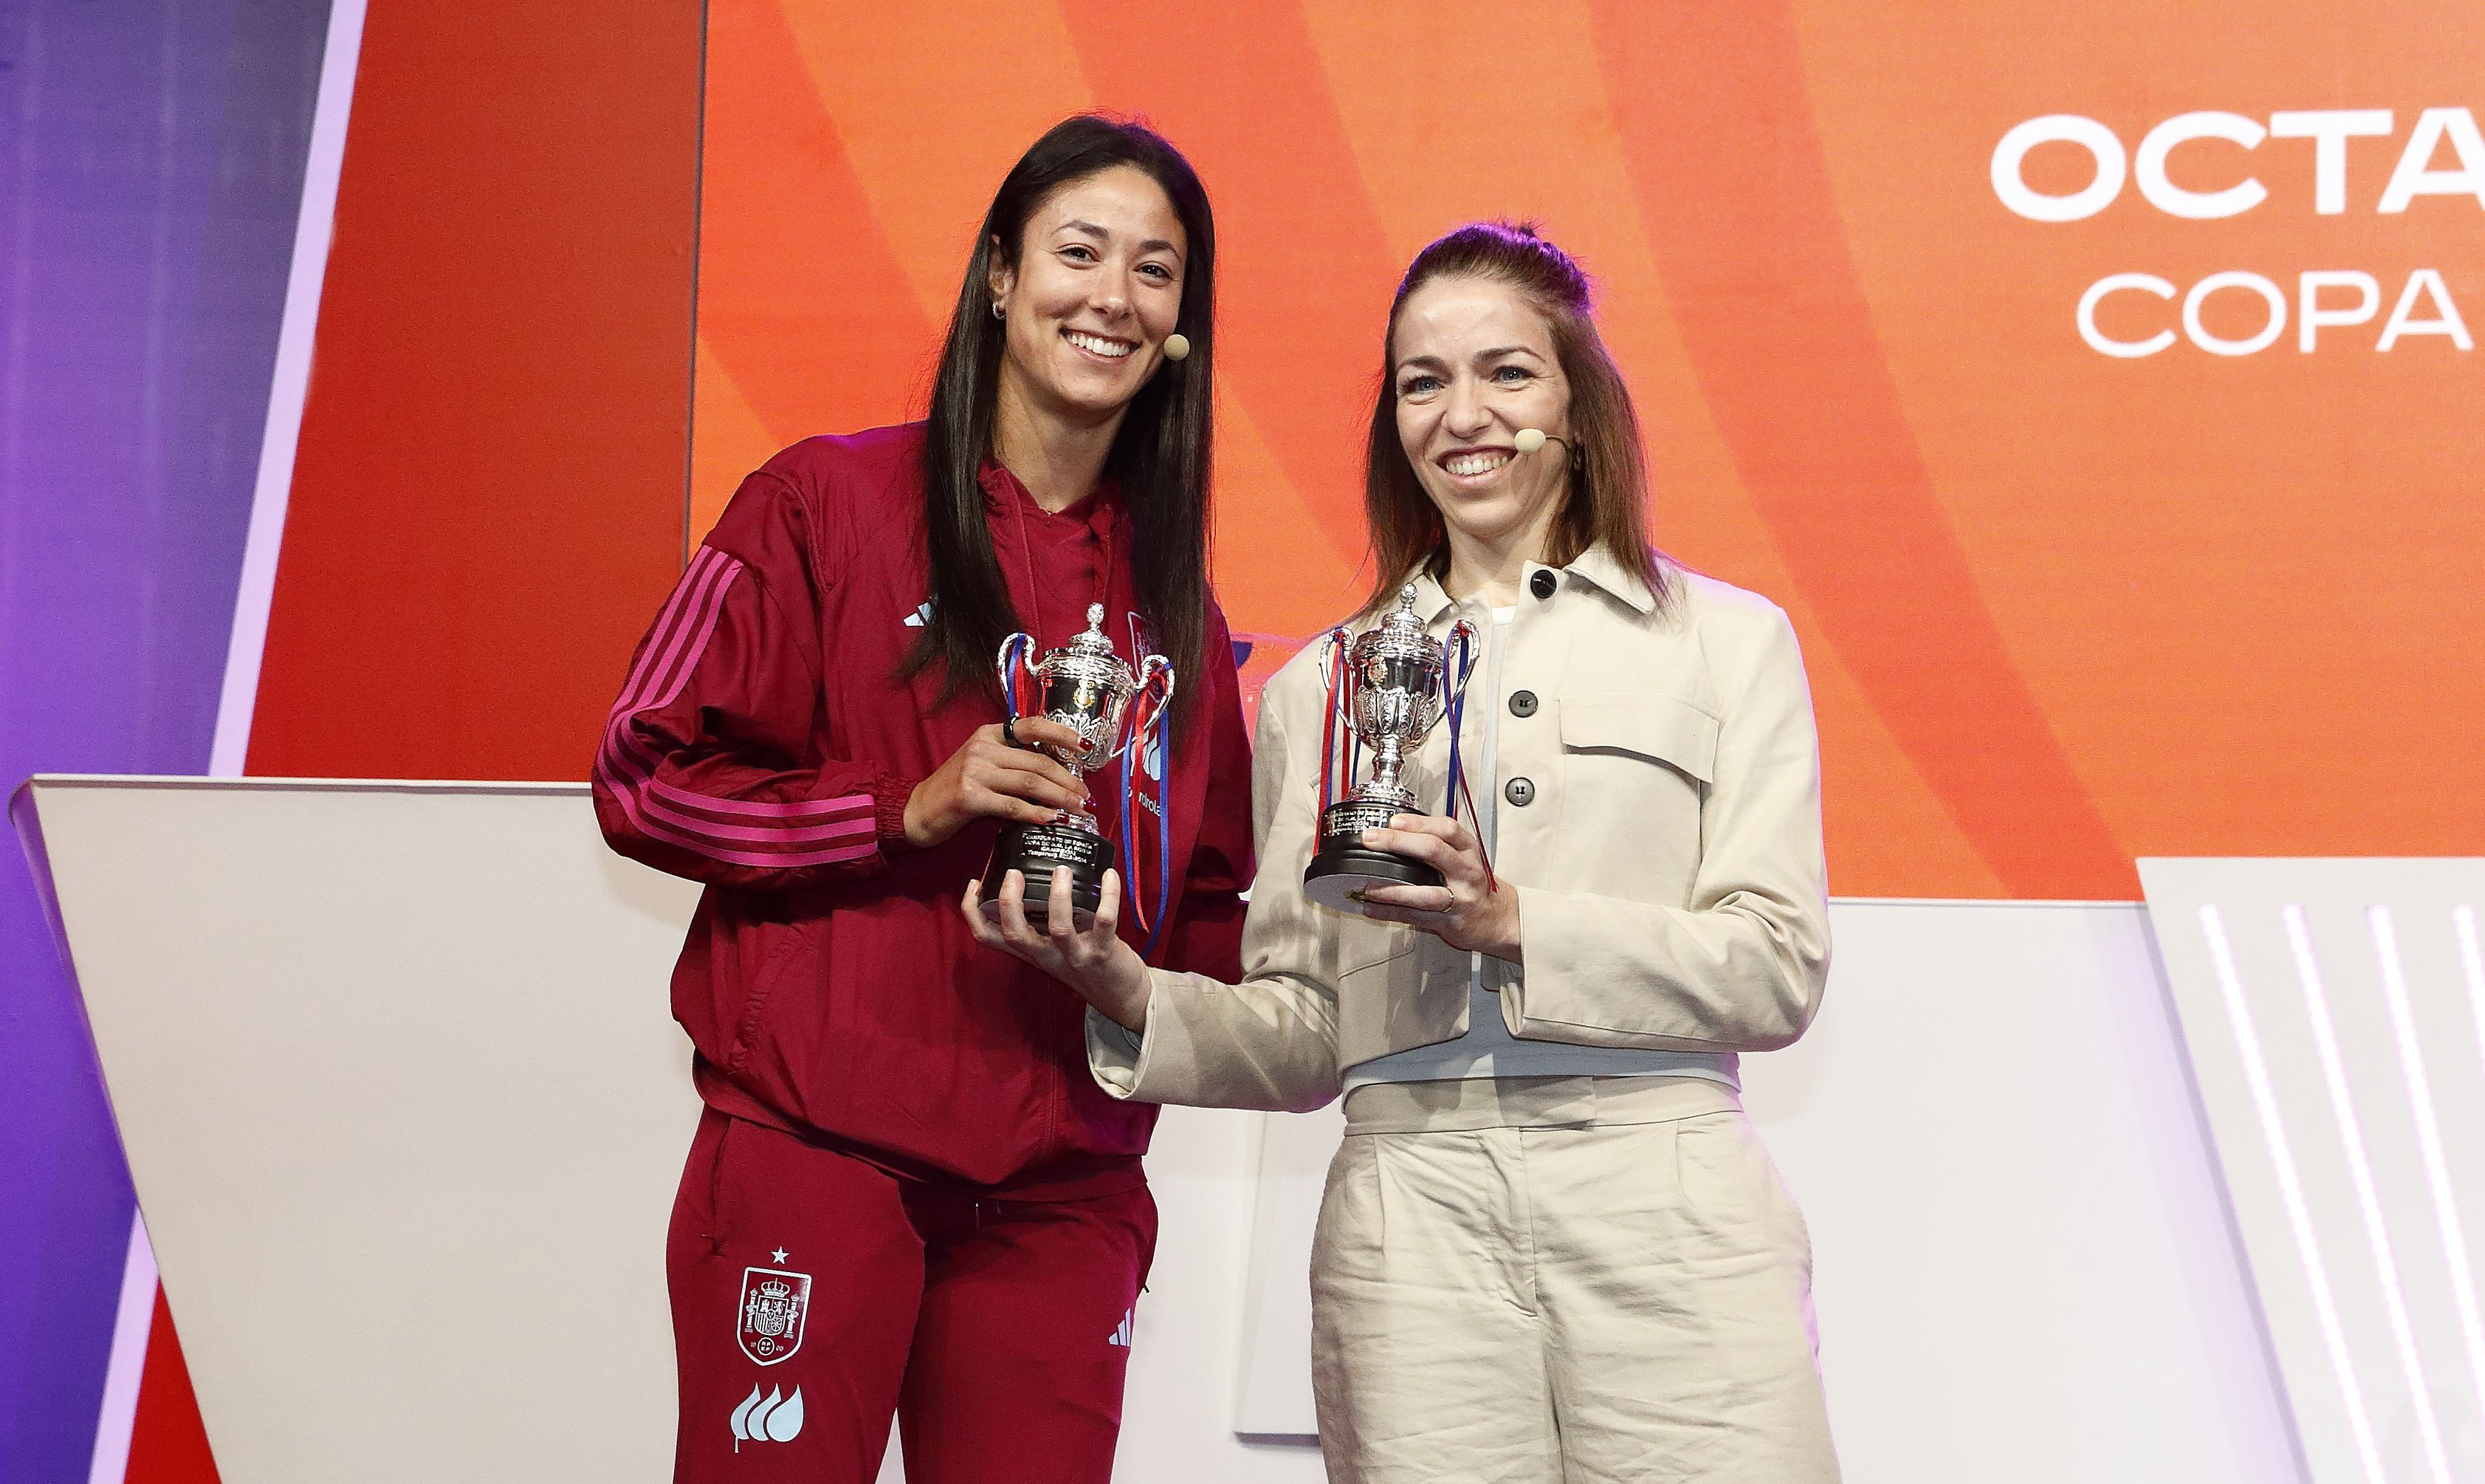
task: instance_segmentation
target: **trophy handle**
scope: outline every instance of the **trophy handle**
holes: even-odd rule
[[[1156,701],[1144,722],[1129,728],[1124,742],[1111,756],[1117,757],[1126,753],[1143,756],[1145,748],[1152,742],[1154,732],[1161,730],[1166,719],[1175,689],[1176,677],[1172,663],[1163,655],[1150,654],[1142,660],[1133,693],[1133,702],[1157,690]]]
[[[997,655],[997,671],[1002,683],[1007,710],[1014,721],[1019,716],[1017,678],[1021,669],[1031,679],[1040,679],[1032,659],[1035,641],[1030,634],[1020,632],[1009,635],[1002,641]]]
[[[1431,729],[1457,711],[1476,667],[1474,651],[1478,630],[1470,620],[1459,619],[1443,639],[1444,698],[1441,709],[1425,729],[1427,736]],[[1447,673],[1452,646],[1457,646],[1461,666],[1453,683]]]
[[[1337,669],[1343,662],[1343,656],[1351,638],[1349,631],[1341,625],[1329,631],[1322,637],[1318,659],[1318,664],[1324,691],[1335,686],[1337,682]]]
[[[1344,689],[1346,657],[1352,636],[1343,624],[1324,634],[1316,662],[1322,680],[1323,711],[1322,730],[1323,740],[1320,783],[1320,808],[1324,811],[1335,802],[1338,785],[1336,771],[1341,764],[1337,736],[1338,725],[1349,704]],[[1343,759],[1351,784],[1353,759]]]
[[[1318,664],[1327,711],[1352,715],[1354,676],[1349,666],[1349,658],[1354,637],[1347,627],[1340,624],[1322,637]]]

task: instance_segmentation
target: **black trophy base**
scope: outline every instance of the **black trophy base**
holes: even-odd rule
[[[999,898],[1005,874],[1014,869],[1024,874],[1024,907],[1026,920],[1040,931],[1047,921],[1055,869],[1068,867],[1074,926],[1083,931],[1091,922],[1101,899],[1103,874],[1115,864],[1115,846],[1111,840],[1088,829],[1055,823],[1030,825],[1015,824],[1002,828],[982,881],[980,902],[987,920],[999,921]]]
[[[1305,870],[1305,895],[1316,904],[1349,915],[1367,916],[1363,893],[1369,889],[1386,886],[1443,886],[1443,873],[1428,865],[1390,853],[1357,845],[1332,845],[1318,852]]]
[[[1443,874],[1430,866],[1393,853],[1365,847],[1361,842],[1365,830],[1387,827],[1392,816],[1414,811],[1384,799],[1349,798],[1328,806],[1321,812],[1320,848],[1305,870],[1305,894],[1317,904],[1348,915],[1366,916],[1363,893],[1367,889],[1385,886],[1443,886]]]

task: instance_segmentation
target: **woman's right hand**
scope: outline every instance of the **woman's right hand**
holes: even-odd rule
[[[1051,757],[1027,746],[1011,746],[998,724],[979,728],[937,771],[915,787],[904,811],[905,839],[911,847],[924,848],[944,842],[973,819],[988,816],[1013,822],[1042,823],[1078,807],[1089,794],[1081,779]],[[1024,744],[1048,744],[1069,751],[1080,747],[1080,739],[1069,727],[1036,716],[1016,721],[1015,731]]]

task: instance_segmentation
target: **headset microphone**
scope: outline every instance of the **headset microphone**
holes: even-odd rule
[[[1185,361],[1190,353],[1191,345],[1188,337],[1177,332],[1167,336],[1161,346],[1165,359],[1177,362]]]

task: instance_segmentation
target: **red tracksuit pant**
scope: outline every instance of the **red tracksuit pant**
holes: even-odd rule
[[[910,1484],[1107,1484],[1116,1439],[1134,1304],[1153,1256],[1157,1211],[1146,1188],[1075,1201],[993,1201],[902,1178],[865,1163],[709,1109],[698,1127],[669,1226],[668,1263],[680,1383],[675,1484],[872,1484],[896,1415]]]

